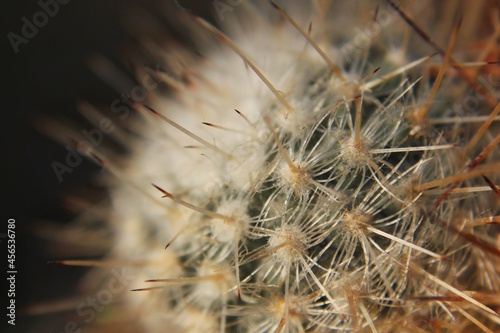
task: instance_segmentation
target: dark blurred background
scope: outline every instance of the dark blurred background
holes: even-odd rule
[[[0,291],[2,303],[1,322],[2,332],[40,332],[39,327],[49,327],[53,333],[64,331],[64,327],[52,322],[54,317],[45,315],[26,315],[22,313],[25,308],[72,294],[78,281],[85,272],[84,268],[48,264],[47,261],[67,258],[64,248],[54,247],[49,238],[40,237],[36,230],[47,221],[63,227],[73,220],[73,213],[66,208],[64,202],[68,195],[78,195],[92,188],[94,192],[102,190],[93,183],[93,175],[100,172],[100,168],[93,163],[85,160],[70,174],[64,174],[64,182],[59,182],[51,165],[53,161],[64,162],[67,152],[63,146],[38,129],[43,119],[54,119],[74,122],[83,129],[92,128],[77,111],[76,102],[84,99],[96,105],[108,106],[120,95],[89,69],[88,59],[97,54],[104,56],[125,72],[127,71],[127,54],[137,49],[137,41],[124,29],[136,9],[141,8],[150,13],[158,13],[156,5],[162,1],[88,0],[73,0],[59,5],[58,12],[39,28],[37,34],[20,43],[16,54],[8,33],[13,33],[23,38],[23,17],[33,23],[33,15],[43,10],[38,0],[21,1],[10,0],[4,1],[1,12],[2,32],[1,54],[2,66],[2,161],[2,202],[0,234],[7,234],[7,220],[13,217],[16,221],[16,300],[17,314],[15,328],[6,324],[7,285]],[[210,16],[212,10],[210,1],[178,1],[184,7],[192,9],[196,15]],[[6,238],[1,238],[0,263],[5,277],[7,260]],[[168,22],[159,15],[158,19],[168,32]],[[177,2],[173,0],[163,0],[173,8]],[[44,3],[55,3],[50,0],[40,0]]]

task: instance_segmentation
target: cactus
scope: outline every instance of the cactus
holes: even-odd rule
[[[432,2],[320,1],[224,2],[218,27],[179,9],[178,20],[198,45],[198,53],[183,47],[162,51],[163,64],[156,72],[172,92],[151,91],[148,101],[134,105],[141,117],[134,120],[133,137],[125,143],[130,149],[126,164],[115,162],[97,149],[92,154],[110,174],[111,213],[109,219],[114,238],[106,261],[119,262],[127,267],[132,291],[122,293],[121,301],[92,323],[92,327],[147,332],[490,332],[500,331],[499,195],[498,65],[491,63],[498,54],[500,30],[497,7],[491,2]]]

